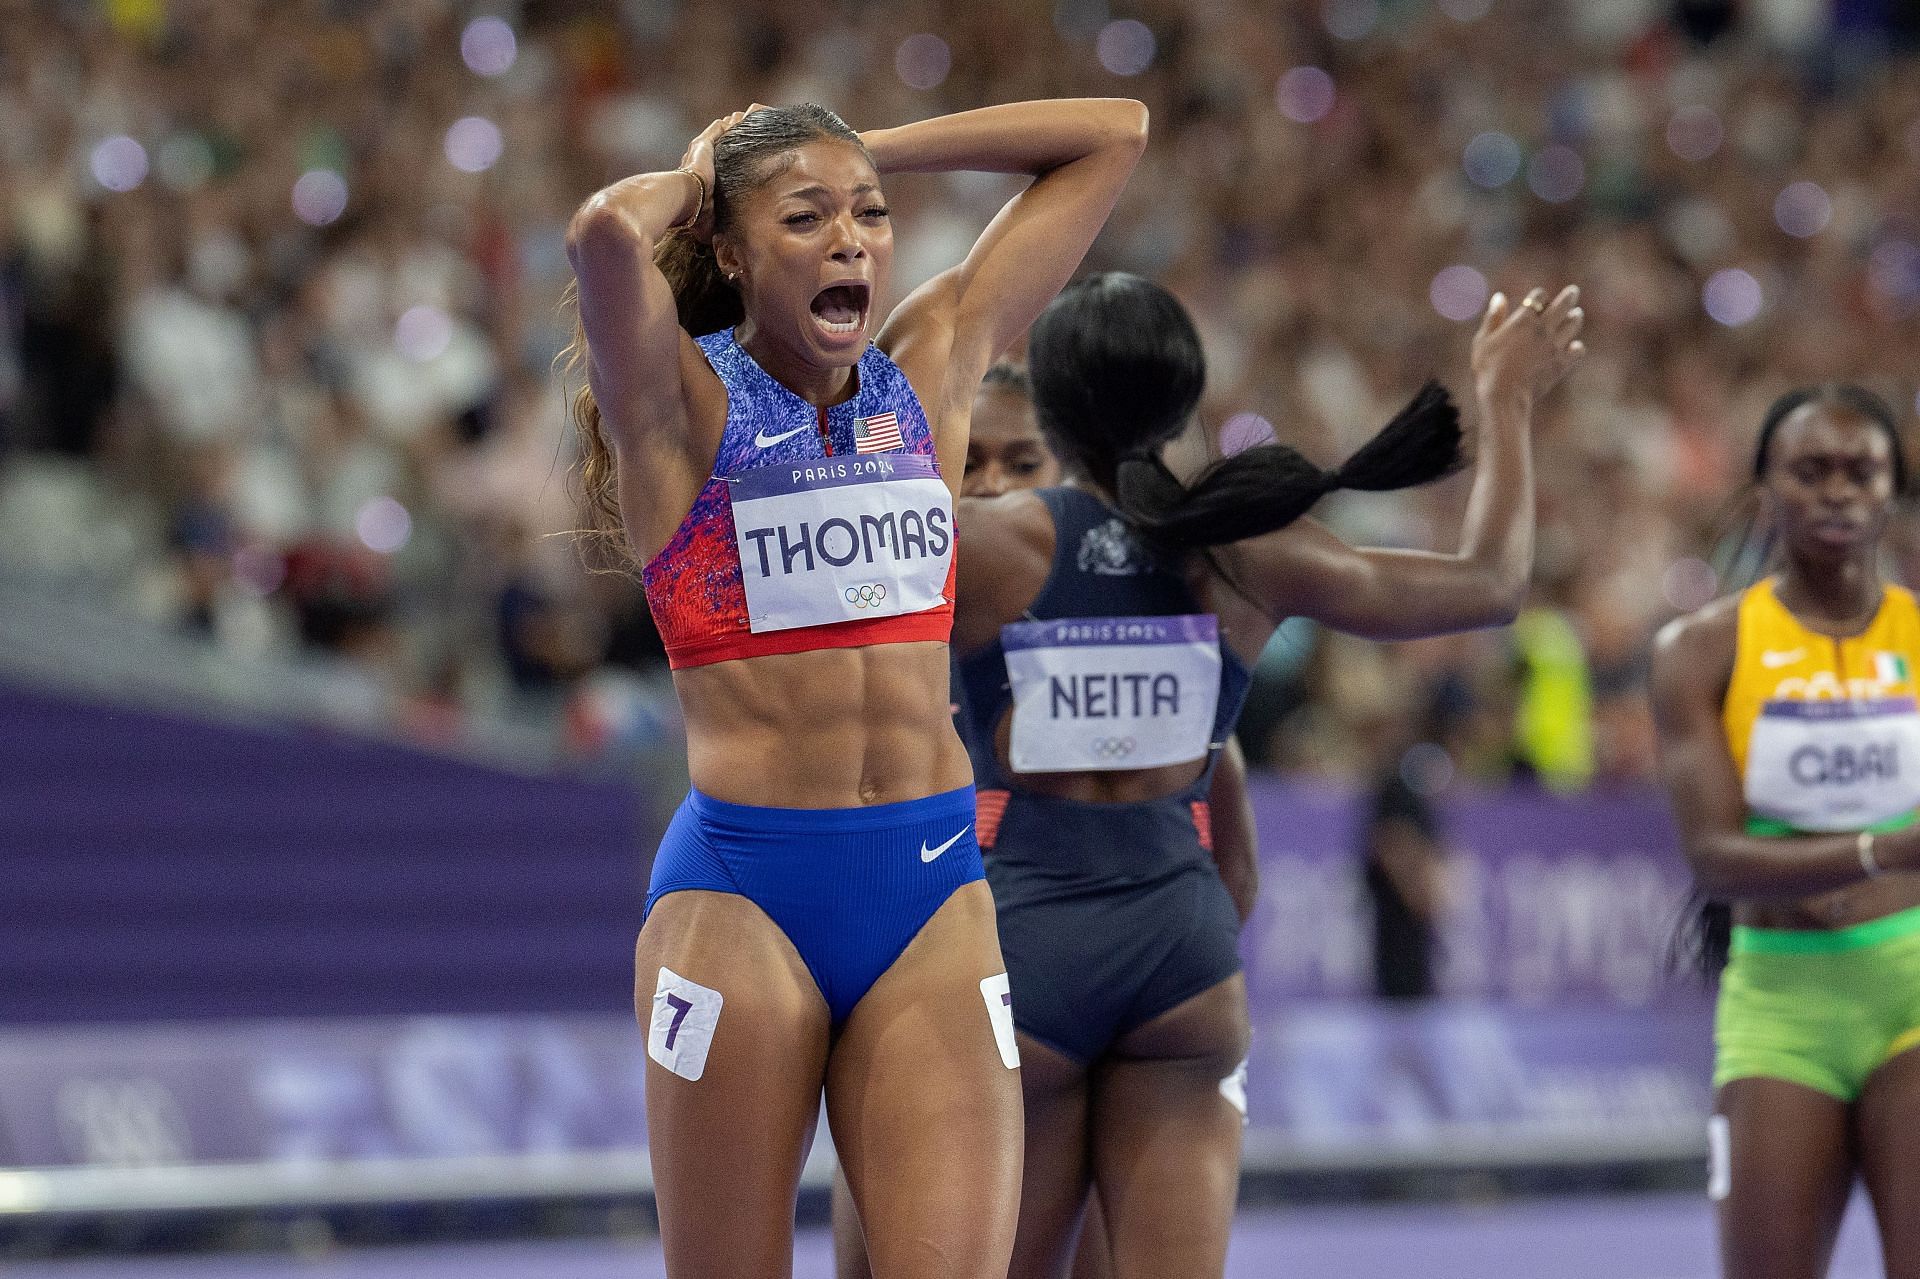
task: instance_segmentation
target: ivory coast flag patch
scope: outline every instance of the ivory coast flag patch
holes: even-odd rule
[[[1877,680],[1882,684],[1898,684],[1907,682],[1910,676],[1909,665],[1904,655],[1895,652],[1879,651],[1875,656]]]

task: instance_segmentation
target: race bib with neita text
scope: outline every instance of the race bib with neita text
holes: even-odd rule
[[[941,605],[954,546],[951,495],[930,456],[887,454],[825,459],[757,468],[730,478],[733,519],[746,596],[750,631],[758,633],[924,611]]]
[[[1010,763],[1016,773],[1149,768],[1203,758],[1210,748],[1222,668],[1217,619],[1213,614],[1063,619],[1007,624],[1001,632],[1013,698]]]

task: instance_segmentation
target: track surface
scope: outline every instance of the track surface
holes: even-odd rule
[[[1244,1214],[1236,1230],[1227,1274],[1236,1279],[1494,1279],[1717,1279],[1711,1211],[1702,1197],[1665,1196],[1511,1201],[1481,1206],[1437,1204],[1276,1209]],[[7,1279],[530,1279],[665,1279],[658,1246],[593,1240],[475,1245],[440,1245],[339,1252],[315,1260],[249,1255],[0,1263],[0,1277]],[[1847,1222],[1829,1279],[1878,1279],[1882,1272],[1869,1209],[1856,1201]],[[808,1231],[798,1244],[794,1279],[830,1279],[830,1252],[824,1231]]]

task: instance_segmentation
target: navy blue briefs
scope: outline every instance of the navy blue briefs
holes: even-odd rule
[[[1239,973],[1239,917],[1204,842],[1200,807],[1187,794],[1135,804],[1096,804],[1002,791],[983,793],[982,814],[990,844],[988,875],[994,893],[1001,946],[1008,970],[1016,1025],[1021,1032],[1085,1066],[1107,1052],[1122,1035]]]
[[[971,786],[915,800],[858,809],[793,809],[732,804],[691,790],[672,820],[654,862],[646,912],[665,894],[690,889],[736,893],[754,902],[783,930],[811,972],[837,1027],[957,888],[985,877],[975,831],[975,789]]]

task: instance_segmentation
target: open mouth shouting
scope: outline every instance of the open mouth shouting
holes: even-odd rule
[[[826,287],[813,298],[810,309],[819,330],[831,340],[841,341],[863,333],[870,309],[871,285],[863,280],[849,280]]]

